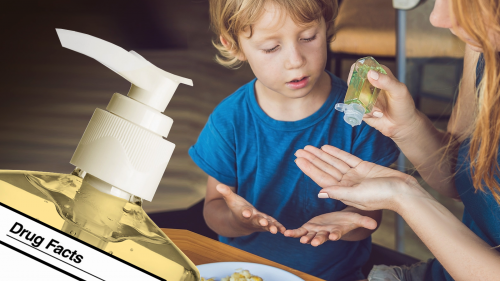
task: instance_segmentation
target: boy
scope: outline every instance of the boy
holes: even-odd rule
[[[294,151],[310,144],[317,146],[330,144],[366,160],[387,166],[396,160],[399,152],[394,143],[364,123],[353,128],[343,121],[343,114],[334,111],[334,105],[343,100],[347,87],[343,81],[325,71],[327,39],[330,35],[338,4],[334,0],[210,0],[211,21],[221,43],[215,43],[222,56],[217,59],[223,66],[234,67],[243,62],[248,62],[256,78],[222,101],[211,115],[196,144],[188,151],[195,163],[209,175],[204,210],[204,216],[208,226],[220,235],[220,241],[271,260],[327,280],[354,280],[363,279],[360,268],[368,259],[371,247],[371,234],[381,220],[381,211],[365,212],[345,205],[339,201],[317,199],[319,186],[303,174],[294,163]]]

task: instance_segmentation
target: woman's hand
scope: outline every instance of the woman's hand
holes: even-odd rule
[[[398,81],[387,67],[382,65],[387,75],[371,70],[367,74],[369,82],[374,86],[382,90],[371,113],[365,115],[363,119],[366,123],[378,130],[384,135],[393,139],[402,139],[408,135],[415,126],[415,122],[419,122],[420,118],[412,97],[405,84]],[[354,64],[349,74],[348,83],[349,83],[354,69]]]
[[[286,229],[282,224],[272,217],[259,211],[252,205],[242,197],[233,192],[229,187],[223,184],[219,184],[216,188],[218,192],[222,195],[236,222],[242,227],[248,230],[248,234],[255,232],[259,232],[268,231],[274,234],[278,232],[284,233]]]
[[[369,162],[363,161],[357,157],[332,146],[326,145],[319,149],[312,146],[307,146],[302,150],[298,150],[295,155],[297,156],[296,163],[301,170],[320,186],[323,188],[318,195],[319,198],[330,198],[342,201],[344,204],[352,206],[362,210],[373,210],[386,209],[397,211],[399,207],[398,197],[407,193],[413,193],[413,189],[408,187],[419,183],[414,178],[404,173]]]
[[[315,247],[320,245],[329,240],[334,241],[338,240],[351,231],[361,227],[373,230],[377,228],[377,223],[372,217],[364,216],[354,212],[337,211],[320,215],[313,218],[306,223],[301,227],[297,229],[287,230],[283,234],[288,237],[300,238],[300,242],[304,244],[310,244]]]

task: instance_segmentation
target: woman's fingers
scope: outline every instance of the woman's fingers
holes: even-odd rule
[[[325,145],[321,147],[321,151],[322,150],[332,156],[342,161],[349,166],[353,168],[357,167],[362,161],[361,159],[351,154],[344,151],[333,146],[327,145]]]
[[[345,162],[327,153],[320,149],[310,145],[308,145],[303,149],[306,151],[311,153],[327,164],[326,167],[330,167],[332,166],[342,173],[343,174],[347,173],[350,168]],[[319,166],[323,171],[328,172],[330,172],[328,170],[323,168],[324,167]]]
[[[330,186],[331,187],[324,188],[318,193],[318,198],[323,199],[329,198],[341,201],[343,203],[349,206],[352,206],[361,210],[374,210],[381,209],[381,207],[375,206],[370,203],[368,198],[364,197],[363,192],[364,191],[356,190],[356,186],[352,187]]]
[[[300,157],[295,160],[296,165],[308,176],[321,187],[325,188],[326,187],[338,184],[339,181],[335,178],[329,174],[323,171],[317,167],[308,160]]]
[[[392,73],[387,67],[383,66],[383,67],[387,74],[383,74],[373,70],[370,70],[367,75],[369,82],[374,86],[378,88],[386,91],[392,95],[400,95],[407,92],[407,89],[405,85],[397,80]]]
[[[305,150],[299,149],[295,154],[296,157],[307,159],[308,161],[316,167],[328,174],[334,178],[336,182],[340,181],[342,179],[344,172],[336,168],[342,164],[348,168],[348,167],[345,163],[341,163],[341,161],[337,159],[337,165],[333,165],[324,161],[312,153],[309,153],[311,152]],[[345,170],[345,167],[340,167],[344,170]],[[316,150],[315,152],[319,150],[320,151],[319,149],[315,148]],[[321,152],[325,155],[327,153]],[[333,181],[332,184],[334,184]]]
[[[377,109],[374,107],[371,112],[364,115],[363,118],[382,118],[384,116],[383,112],[379,109]]]
[[[345,200],[350,201],[348,197],[349,191],[353,189],[351,187],[329,186],[331,187],[326,187],[321,190],[318,194],[318,198],[324,199],[328,198],[342,201]]]

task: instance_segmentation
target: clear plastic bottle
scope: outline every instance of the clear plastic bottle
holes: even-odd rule
[[[115,276],[113,271],[120,271],[127,281],[137,274],[147,279],[153,274],[153,279],[164,279],[170,281],[197,281],[201,278],[196,267],[149,218],[142,208],[142,199],[151,201],[161,180],[176,144],[165,140],[174,120],[162,114],[180,83],[192,85],[192,81],[161,70],[133,51],[129,52],[104,40],[73,31],[58,29],[57,33],[64,47],[96,59],[132,83],[128,96],[115,93],[106,109],[96,109],[70,162],[77,168],[70,174],[22,171],[0,171],[0,213],[4,216],[0,223],[0,230],[11,234],[15,233],[29,241],[36,235],[25,229],[21,231],[15,228],[22,225],[16,221],[23,219],[37,230],[80,247],[79,251],[87,251],[88,255],[77,270],[83,271],[84,266],[90,267],[107,276],[107,280],[124,280]],[[69,258],[73,263],[81,262],[73,260],[76,250],[70,257],[66,249],[54,242],[36,250],[24,248],[34,254],[39,250],[53,249],[57,259]],[[107,268],[105,263],[113,264],[121,268]],[[67,265],[60,263],[59,272]],[[104,265],[95,263],[102,260]]]
[[[334,107],[339,111],[344,112],[344,120],[349,124],[353,126],[361,125],[363,114],[370,113],[378,97],[380,90],[372,85],[367,78],[367,74],[370,69],[384,74],[388,74],[384,70],[373,57],[364,57],[356,61],[344,102],[345,103],[339,103]]]
[[[72,174],[63,174],[40,172],[1,170],[0,175],[0,202],[56,229],[66,233],[168,281],[198,281],[200,277],[196,267],[154,223],[141,208],[142,200],[136,197],[126,200],[100,191],[92,185],[100,185],[99,188],[105,188],[106,184],[88,174],[82,180],[80,172],[77,168]]]

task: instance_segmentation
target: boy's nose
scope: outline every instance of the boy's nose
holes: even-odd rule
[[[451,5],[450,0],[436,0],[433,10],[430,16],[430,21],[433,26],[441,28],[451,28],[453,27],[452,20],[453,20],[451,14]]]
[[[292,47],[286,57],[285,66],[286,69],[296,69],[302,67],[305,63],[306,60],[297,47]]]

